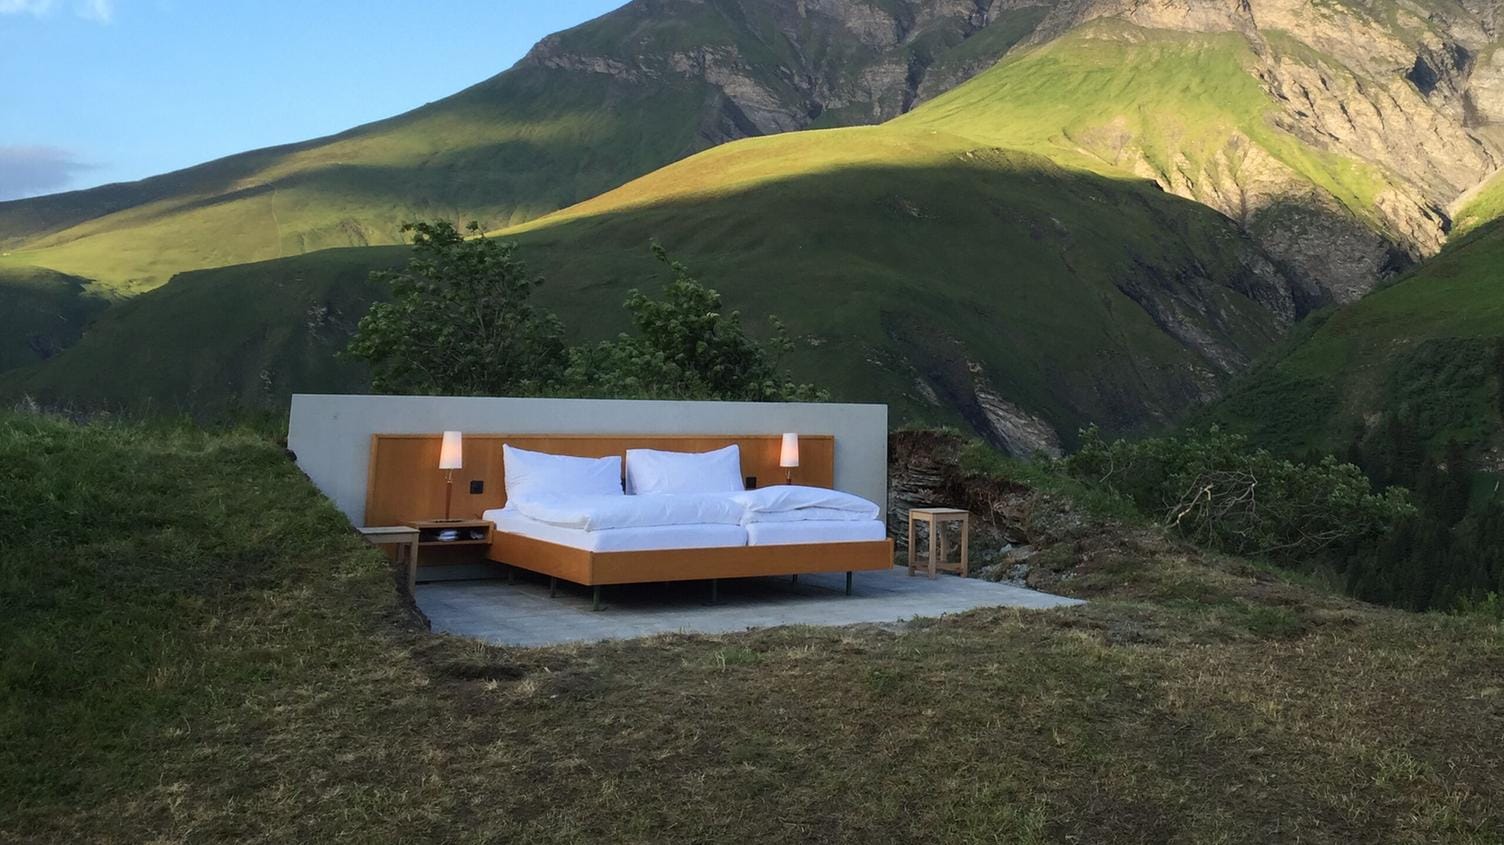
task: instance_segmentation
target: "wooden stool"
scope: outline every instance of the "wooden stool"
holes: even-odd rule
[[[361,527],[356,529],[366,540],[374,545],[396,545],[398,548],[397,561],[402,562],[404,555],[407,568],[407,585],[409,596],[414,594],[416,578],[416,571],[420,533],[417,528],[409,526],[383,526],[381,527]]]
[[[921,565],[927,567],[929,577],[933,579],[938,569],[958,572],[963,578],[969,574],[969,512],[963,509],[947,508],[914,508],[909,511],[908,540],[908,575],[914,576],[916,564],[915,522],[929,523],[928,557]],[[959,563],[946,563],[941,558],[948,557],[941,543],[943,528],[947,523],[957,523],[960,529],[959,554]]]

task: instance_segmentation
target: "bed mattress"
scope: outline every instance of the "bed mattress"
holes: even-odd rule
[[[880,520],[853,521],[807,520],[794,522],[766,522],[752,523],[745,526],[749,545],[758,546],[831,542],[844,542],[882,540],[887,536],[886,525]]]
[[[503,508],[485,511],[481,518],[493,522],[497,530],[595,552],[635,551],[673,549],[742,546],[748,545],[748,531],[739,526],[720,524],[694,524],[615,528],[590,531],[553,525],[532,519],[515,511]]]

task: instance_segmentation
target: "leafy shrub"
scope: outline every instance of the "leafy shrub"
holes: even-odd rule
[[[1070,474],[1084,481],[1109,487],[1194,542],[1236,554],[1300,560],[1352,547],[1385,534],[1396,521],[1414,512],[1405,491],[1391,490],[1376,495],[1360,469],[1328,456],[1311,465],[1278,458],[1266,450],[1250,448],[1246,438],[1212,429],[1182,436],[1108,442],[1093,428],[1083,431],[1081,448],[1064,462]]]
[[[652,244],[653,253],[672,273],[660,301],[633,289],[623,305],[631,314],[636,334],[622,334],[613,341],[572,349],[563,389],[572,395],[597,395],[618,398],[651,398],[758,401],[816,401],[826,399],[826,393],[812,385],[795,383],[780,367],[781,359],[792,347],[780,321],[771,316],[772,337],[764,344],[745,333],[738,311],[725,311],[719,293],[694,279],[684,265],[672,259],[659,244]]]
[[[1494,621],[1504,622],[1504,599],[1498,592],[1490,592],[1480,598],[1463,597],[1457,602],[1456,614],[1466,616],[1473,616]]]
[[[382,393],[472,395],[534,394],[557,380],[565,353],[562,325],[556,316],[529,304],[532,292],[540,283],[514,255],[514,246],[484,238],[477,223],[468,224],[468,238],[447,221],[405,224],[402,229],[414,232],[413,257],[403,270],[372,272],[373,280],[391,284],[393,301],[374,303],[359,324],[347,352],[371,365],[373,388]]]

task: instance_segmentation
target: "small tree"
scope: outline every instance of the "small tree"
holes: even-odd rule
[[[780,366],[782,357],[793,347],[782,324],[776,317],[770,317],[774,336],[764,344],[745,334],[738,311],[724,312],[720,295],[691,277],[685,265],[671,259],[659,244],[652,244],[653,253],[673,273],[659,301],[633,289],[625,302],[636,331],[595,346],[572,349],[566,380],[570,393],[618,397],[765,401],[823,400],[827,394],[813,385],[796,383]]]
[[[467,238],[446,221],[404,224],[403,232],[413,231],[413,257],[402,270],[372,272],[373,280],[391,285],[393,300],[374,304],[360,323],[347,352],[371,365],[373,389],[385,393],[476,395],[509,395],[535,393],[555,383],[566,360],[562,326],[555,315],[534,309],[527,300],[539,283],[514,256],[514,246],[486,239],[474,221],[466,228],[473,236]]]

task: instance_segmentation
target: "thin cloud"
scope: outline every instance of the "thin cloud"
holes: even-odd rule
[[[56,5],[55,0],[0,0],[0,14],[30,14],[36,16],[41,16],[49,12]]]
[[[113,0],[81,0],[75,7],[76,14],[84,19],[107,24],[113,19],[114,9]]]
[[[60,191],[69,187],[76,175],[94,169],[95,165],[83,162],[68,150],[50,146],[0,146],[0,200],[18,199]]]
[[[108,24],[113,20],[115,9],[115,0],[73,0],[69,7],[76,17],[102,24]],[[62,6],[59,0],[0,0],[0,15],[10,15],[27,14],[39,18],[47,16]]]

